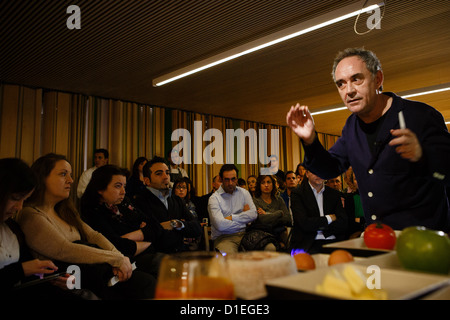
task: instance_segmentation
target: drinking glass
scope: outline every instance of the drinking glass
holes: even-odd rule
[[[202,251],[200,252],[185,252],[169,255],[162,259],[155,294],[155,299],[227,299],[225,300],[235,299],[233,284],[228,275],[227,260],[219,253]]]

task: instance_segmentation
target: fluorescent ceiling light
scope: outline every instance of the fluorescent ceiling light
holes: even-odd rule
[[[347,107],[345,106],[343,107],[341,107],[333,108],[321,111],[313,112],[312,111],[311,115],[317,115],[327,113],[339,111],[343,110],[347,110]]]
[[[270,35],[264,37],[219,54],[162,76],[158,77],[153,80],[153,86],[157,87],[193,74],[239,57],[293,38],[347,19],[358,15],[362,13],[374,10],[384,5],[384,3],[376,4],[376,1],[370,0],[366,8],[361,8],[362,2],[355,3],[329,13],[298,24]]]
[[[433,86],[418,89],[406,91],[398,94],[400,96],[405,99],[413,97],[442,92],[449,91],[450,89],[450,83],[444,83],[444,84]],[[348,108],[341,105],[333,105],[321,110],[311,113],[311,115],[316,115],[345,110]],[[446,122],[448,125],[450,122]]]
[[[446,88],[432,90],[416,93],[409,94],[405,95],[402,95],[402,98],[407,98],[424,95],[430,94],[447,91],[450,90],[450,87],[446,87]]]

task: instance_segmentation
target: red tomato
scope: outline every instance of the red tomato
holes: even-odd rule
[[[366,228],[364,232],[364,241],[367,247],[370,248],[383,249],[390,250],[394,249],[396,241],[396,236],[394,230],[390,226],[380,223],[373,223]]]

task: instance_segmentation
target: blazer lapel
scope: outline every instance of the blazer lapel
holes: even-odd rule
[[[158,207],[158,212],[165,212],[166,218],[168,215],[168,210],[159,198],[153,194],[150,190],[147,189],[146,192],[147,192],[147,196],[146,196],[149,202],[150,206],[154,206]],[[170,208],[170,200],[169,202],[169,210]]]
[[[316,216],[320,216],[320,213],[318,205],[316,199],[312,190],[311,187],[307,181],[306,183],[302,184],[302,190],[301,195],[304,201],[306,207],[313,210],[314,214],[312,215]]]

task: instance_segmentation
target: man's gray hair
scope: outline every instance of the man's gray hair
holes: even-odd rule
[[[339,52],[336,56],[334,60],[332,72],[333,81],[336,82],[335,73],[336,68],[340,61],[341,61],[345,58],[354,56],[358,56],[361,60],[365,62],[367,68],[372,74],[374,78],[378,71],[382,70],[381,64],[379,60],[376,55],[372,51],[361,48],[348,48]],[[382,91],[382,85],[379,90]]]

